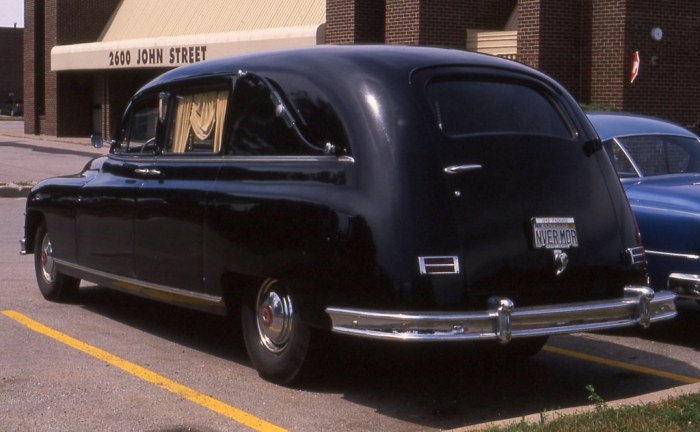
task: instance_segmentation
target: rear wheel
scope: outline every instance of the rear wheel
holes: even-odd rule
[[[310,332],[308,326],[304,323],[295,307],[295,300],[287,285],[280,281],[273,279],[266,279],[259,288],[255,300],[244,303],[241,316],[243,334],[249,358],[261,377],[270,381],[281,384],[290,384],[298,377],[304,365],[309,350]]]
[[[35,271],[38,284],[41,294],[45,299],[53,301],[65,301],[74,297],[77,293],[80,284],[80,280],[63,274],[58,271],[54,260],[51,239],[44,223],[42,223],[37,230],[35,240],[34,255]]]

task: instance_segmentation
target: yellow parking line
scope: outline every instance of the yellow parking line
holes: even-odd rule
[[[248,427],[255,430],[264,432],[281,431],[286,430],[241,410],[162,376],[145,368],[66,335],[35,321],[18,312],[6,309],[3,314],[34,331],[44,335],[98,359],[102,360],[135,376],[160,387]]]
[[[658,370],[646,367],[609,359],[556,347],[549,345],[545,345],[542,350],[549,352],[579,359],[597,363],[650,375],[656,376],[684,383],[699,383],[700,379],[677,374]]]

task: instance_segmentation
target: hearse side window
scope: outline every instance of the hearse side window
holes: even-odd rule
[[[186,153],[217,153],[221,150],[227,104],[229,94],[228,90],[212,90],[194,93],[183,93],[175,95],[170,134],[166,148],[166,152],[179,154]]]
[[[294,76],[285,76],[284,81],[284,94],[288,97],[291,109],[297,113],[300,121],[298,125],[303,134],[313,143],[322,148],[326,143],[330,143],[342,150],[344,154],[351,154],[344,125],[332,102],[328,98],[324,91],[320,89],[306,77]]]
[[[292,156],[321,154],[318,150],[313,149],[301,141],[294,132],[291,125],[285,119],[286,112],[278,111],[271,89],[260,79],[254,76],[247,76],[237,80],[232,101],[232,126],[231,139],[225,151],[226,155],[247,156]]]
[[[428,85],[427,94],[439,128],[448,136],[453,137],[475,134],[503,133],[536,134],[570,139],[573,135],[560,113],[547,96],[534,88],[518,82],[460,79],[451,78],[434,80]]]
[[[157,146],[156,140],[158,120],[158,109],[156,100],[149,99],[138,104],[132,109],[127,122],[124,127],[122,135],[115,152],[124,153],[150,153],[155,151]]]

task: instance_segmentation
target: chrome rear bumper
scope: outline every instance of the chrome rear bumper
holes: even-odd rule
[[[668,282],[668,286],[669,290],[675,293],[679,297],[700,300],[700,275],[673,273],[669,275]]]
[[[646,328],[652,322],[670,319],[676,316],[675,294],[667,291],[655,292],[646,286],[625,287],[625,295],[622,299],[518,308],[508,299],[495,299],[493,308],[485,311],[465,312],[391,312],[330,307],[325,310],[331,318],[333,332],[377,339],[411,341],[497,340],[505,344],[513,338],[541,336],[608,329],[638,325]]]

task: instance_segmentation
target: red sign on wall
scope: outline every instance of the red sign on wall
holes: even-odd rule
[[[640,62],[639,51],[635,51],[632,55],[631,69],[630,74],[630,83],[633,83],[637,77],[637,76],[639,72]]]

